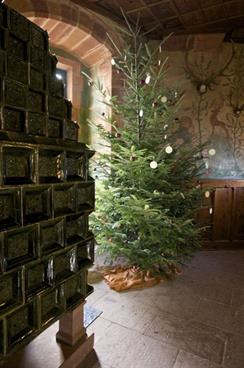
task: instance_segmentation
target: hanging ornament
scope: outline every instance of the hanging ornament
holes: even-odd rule
[[[198,86],[198,90],[200,94],[203,94],[207,92],[207,88],[206,84],[202,83]]]
[[[139,114],[140,117],[143,117],[144,112],[142,111],[144,110],[140,109]]]
[[[164,103],[166,103],[168,99],[167,98],[166,96],[162,96],[161,98],[161,102]]]
[[[206,197],[204,198],[209,198],[210,196],[210,192],[208,191],[206,191],[204,195]]]
[[[150,82],[151,77],[150,74],[147,74],[147,76],[145,80],[145,84],[149,84]]]
[[[167,139],[167,135],[164,135],[164,139],[166,140]]]
[[[156,169],[158,165],[156,161],[151,161],[150,164],[151,169]]]
[[[113,66],[116,65],[115,59],[113,57],[111,60],[111,63]]]
[[[211,150],[210,148],[208,152],[210,156],[214,156],[216,154],[216,150],[213,148],[211,148]]]
[[[165,152],[168,154],[171,154],[173,152],[173,148],[169,145],[165,148]]]
[[[239,108],[235,108],[237,109],[233,109],[235,110],[233,111],[236,116],[239,116],[241,114],[242,110]]]

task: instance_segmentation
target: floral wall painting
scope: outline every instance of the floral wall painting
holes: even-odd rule
[[[175,121],[175,140],[182,141],[192,144],[195,142],[206,145],[203,153],[206,169],[204,176],[206,178],[244,179],[244,48],[241,44],[222,43],[221,49],[213,51],[197,51],[193,50],[184,52],[168,52],[170,66],[168,82],[173,84],[175,80],[181,80],[181,87],[185,92],[182,102]]]

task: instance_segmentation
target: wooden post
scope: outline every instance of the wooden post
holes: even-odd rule
[[[84,326],[84,307],[85,301],[83,303],[71,311],[66,313],[59,321],[59,330],[56,335],[56,338],[58,342],[65,344],[75,349],[71,355],[65,359],[63,363],[59,368],[74,368],[78,367],[87,356],[93,349],[94,343],[94,333],[89,337],[87,336],[85,327]]]
[[[57,341],[61,342],[71,346],[74,346],[78,341],[83,339],[86,335],[86,330],[84,327],[84,304],[86,303],[83,303],[77,307],[60,318],[59,323],[59,330],[56,335]]]

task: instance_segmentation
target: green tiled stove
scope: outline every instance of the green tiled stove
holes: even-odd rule
[[[57,58],[49,53],[47,33],[11,9],[1,3],[0,10],[0,128],[0,362],[4,362],[15,351],[32,340],[41,332],[62,316],[80,304],[93,289],[87,283],[87,268],[92,264],[94,257],[94,239],[88,225],[89,214],[94,208],[94,182],[88,172],[89,158],[94,154],[83,144],[78,142],[78,125],[71,120],[72,104],[64,98],[63,84],[55,76]]]

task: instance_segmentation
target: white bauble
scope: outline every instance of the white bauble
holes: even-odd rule
[[[166,103],[168,99],[167,98],[166,96],[162,96],[161,98],[161,102],[164,103]]]
[[[152,161],[150,162],[150,166],[152,169],[156,169],[158,165],[156,161]]]
[[[208,152],[210,156],[214,156],[216,154],[216,150],[213,148],[211,148],[211,150],[210,148]]]
[[[170,145],[165,148],[165,151],[167,154],[171,154],[173,151],[173,149]]]
[[[151,76],[148,74],[145,80],[145,84],[149,84],[150,82]]]
[[[204,195],[205,195],[205,198],[209,198],[210,196],[210,192],[208,191],[206,191]]]

